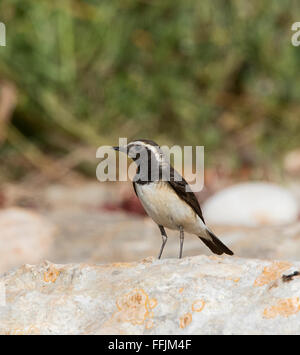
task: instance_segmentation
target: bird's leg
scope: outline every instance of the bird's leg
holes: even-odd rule
[[[164,228],[163,226],[159,225],[159,228],[161,233],[162,239],[162,243],[160,251],[158,257],[158,259],[160,259],[164,248],[168,238]]]
[[[180,249],[179,258],[182,258],[183,247],[184,239],[184,231],[182,226],[179,227],[180,231]]]

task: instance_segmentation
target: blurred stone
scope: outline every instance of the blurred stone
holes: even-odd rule
[[[56,208],[59,207],[68,207],[72,206],[85,207],[91,206],[98,207],[104,203],[109,201],[112,202],[116,202],[120,200],[120,195],[114,192],[113,186],[111,184],[107,184],[96,182],[89,182],[91,183],[80,184],[72,186],[65,185],[61,184],[51,185],[46,188],[44,193],[44,197],[48,202],[52,206]],[[114,188],[117,189],[117,186]]]
[[[31,184],[5,184],[2,189],[5,193],[6,203],[7,206],[22,206],[36,208],[40,210],[44,210],[66,208],[66,209],[75,208],[79,209],[98,208],[107,203],[117,204],[122,202],[124,198],[128,196],[128,190],[132,192],[132,184],[124,183],[125,184],[116,183],[84,182],[78,181],[80,182],[61,184],[41,185],[35,186]]]
[[[289,190],[290,190],[297,200],[298,202],[298,206],[300,206],[300,183],[299,179],[293,181],[289,181],[288,184],[288,186]],[[298,218],[300,221],[300,210],[299,208],[299,213]]]
[[[143,218],[119,212],[111,213],[96,210],[85,211],[64,209],[59,211],[49,211],[46,215],[49,220],[57,226],[57,231],[51,252],[46,257],[57,263],[87,262],[92,263],[115,262],[128,262],[153,255],[157,256],[161,245],[161,237],[159,229],[153,221],[147,217]],[[237,256],[266,259],[274,259],[299,260],[300,250],[300,222],[285,226],[244,227],[220,226],[209,225],[214,232]],[[184,256],[212,255],[211,251],[195,236],[185,233],[184,250]],[[163,258],[177,258],[179,251],[179,232],[166,229],[169,238],[164,250]]]
[[[42,217],[38,214],[17,208],[8,208],[0,211],[0,273],[7,271],[24,263],[37,263],[44,259],[49,252],[53,242],[54,234],[54,227]]]
[[[300,250],[300,223],[298,222],[293,224],[282,226],[248,227],[234,227],[216,226],[212,229],[220,238],[227,245],[234,251],[235,255],[246,258],[273,259],[283,259],[293,261],[299,260]]]
[[[104,265],[73,264],[69,265],[57,265],[47,262],[37,266],[26,265],[5,275],[0,281],[4,288],[6,301],[0,307],[0,334],[7,334],[178,334],[300,334],[300,328],[300,277],[296,276],[288,279],[281,277],[300,270],[300,262],[291,263],[284,261],[263,261],[233,257],[200,256],[191,258],[158,260],[150,258],[134,263],[120,263]]]
[[[244,183],[232,186],[220,191],[207,200],[203,206],[203,212],[204,216],[209,223],[219,225],[261,226],[268,225],[281,225],[295,222],[298,218],[299,212],[299,207],[296,199],[289,190],[274,184],[266,183]]]

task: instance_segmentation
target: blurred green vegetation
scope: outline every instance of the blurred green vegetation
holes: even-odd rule
[[[282,153],[299,146],[300,136],[300,47],[291,46],[291,24],[300,20],[300,0],[217,0],[213,1],[179,0],[2,0],[0,6],[0,20],[7,25],[7,47],[0,47],[0,80],[8,81],[16,85],[18,101],[9,126],[5,143],[0,147],[2,170],[11,159],[20,153],[33,164],[40,157],[63,157],[79,145],[96,147],[102,144],[116,144],[118,137],[155,139],[162,144],[204,145],[209,163],[219,154],[229,155],[238,162],[244,159],[277,159]]]

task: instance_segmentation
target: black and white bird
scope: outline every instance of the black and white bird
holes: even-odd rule
[[[144,139],[139,139],[131,142],[125,146],[114,147],[115,150],[126,153],[128,157],[134,160],[137,165],[137,173],[133,181],[133,187],[146,212],[158,226],[160,230],[162,238],[162,243],[158,258],[160,259],[168,237],[165,231],[165,227],[174,230],[180,230],[180,247],[179,258],[182,257],[184,237],[184,231],[197,235],[208,248],[214,253],[220,255],[224,253],[233,256],[233,252],[222,243],[208,228],[205,223],[199,203],[195,195],[185,180],[171,165],[163,153],[158,144],[150,140]]]

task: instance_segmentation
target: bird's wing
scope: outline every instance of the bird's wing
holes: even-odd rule
[[[188,204],[196,213],[201,219],[203,221],[204,225],[205,223],[199,203],[195,195],[190,188],[187,182],[179,174],[173,167],[171,167],[170,174],[170,180],[168,181],[170,185],[176,193],[178,196],[180,198]],[[186,187],[188,187],[190,191],[186,191]]]

